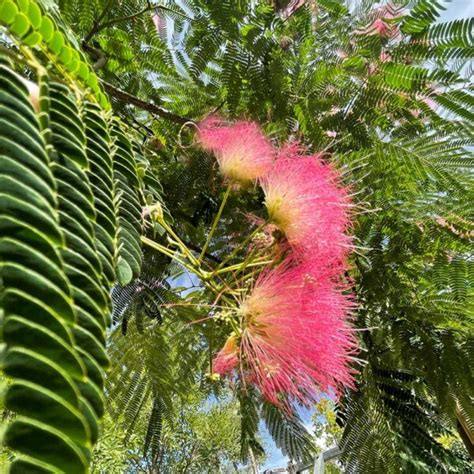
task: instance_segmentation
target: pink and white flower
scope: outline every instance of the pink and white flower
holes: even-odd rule
[[[378,36],[382,38],[393,38],[400,35],[400,31],[398,27],[393,21],[405,15],[405,10],[402,8],[389,3],[374,10],[372,14],[372,18],[376,17],[369,25],[362,29],[356,31],[356,34],[370,36]]]
[[[353,372],[349,365],[350,358],[356,349],[356,341],[348,321],[349,313],[353,306],[352,299],[345,295],[325,274],[315,275],[314,268],[286,263],[261,274],[249,296],[241,303],[242,332],[240,336],[240,355],[242,362],[242,378],[244,383],[256,386],[267,400],[274,404],[289,407],[293,401],[307,406],[315,401],[319,392],[332,390],[337,394],[343,386],[353,386]]]
[[[274,154],[273,148],[256,123],[245,121],[239,121],[229,125],[216,117],[210,117],[199,125],[199,139],[203,148],[214,153],[219,163],[221,172],[227,179],[234,182],[243,183],[254,181],[261,177],[268,172],[272,165]]]
[[[219,352],[214,359],[212,364],[213,368],[213,372],[220,375],[224,375],[229,373],[237,367],[239,361],[238,356],[239,350],[238,352],[237,340],[235,334],[231,334],[222,348]]]
[[[360,35],[373,36],[378,36],[382,38],[391,38],[395,37],[399,35],[399,31],[397,27],[390,24],[380,18],[376,18],[371,24],[361,30],[357,30],[356,33]]]
[[[392,59],[391,55],[387,52],[386,51],[382,51],[380,54],[379,58],[380,62],[384,63],[385,62],[391,61]]]
[[[350,202],[347,190],[340,185],[336,171],[329,165],[323,162],[321,155],[302,156],[300,146],[292,145],[282,149],[271,171],[260,181],[265,194],[265,204],[271,219],[285,235],[289,243],[296,253],[320,266],[330,266],[342,262],[350,249],[351,238],[346,234],[350,224],[348,209]]]

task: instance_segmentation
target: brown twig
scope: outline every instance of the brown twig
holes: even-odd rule
[[[101,29],[112,25],[119,22],[126,21],[134,19],[143,14],[149,11],[156,10],[162,10],[171,12],[174,14],[181,16],[187,20],[191,21],[192,19],[183,14],[161,5],[153,5],[149,4],[148,6],[144,8],[140,11],[134,14],[129,15],[115,18],[103,23],[100,28]]]
[[[182,239],[183,243],[191,249],[197,252],[202,252],[202,248],[199,247],[190,242],[186,241]],[[205,252],[204,256],[209,260],[211,260],[219,264],[223,261],[221,259],[207,252]]]
[[[94,23],[92,28],[90,32],[86,35],[83,41],[83,42],[87,44],[93,36],[99,32],[101,28],[100,23],[108,12],[113,2],[113,0],[109,0],[105,6],[102,12]]]
[[[114,25],[116,23],[124,21],[132,20],[136,18],[149,11],[158,9],[160,7],[158,6],[149,4],[141,10],[133,14],[120,17],[114,18],[101,24],[99,30],[99,31],[104,28]]]
[[[83,49],[94,57],[95,61],[93,65],[92,66],[95,72],[105,66],[107,62],[107,58],[105,52],[98,48],[93,47],[89,45],[84,41],[83,40],[82,45]]]
[[[305,0],[292,0],[288,5],[286,8],[281,11],[280,15],[283,20],[283,21],[287,21],[292,15],[302,7],[305,5]]]
[[[178,124],[182,125],[189,122],[195,123],[188,118],[183,117],[168,111],[154,104],[147,102],[120,89],[107,82],[103,81],[101,82],[105,90],[112,96],[124,102],[135,106]]]
[[[192,22],[192,19],[187,16],[183,14],[161,5],[153,5],[148,2],[148,5],[141,10],[133,14],[128,15],[120,17],[113,18],[109,20],[102,23],[101,22],[107,12],[109,7],[107,6],[94,24],[93,28],[89,33],[84,39],[85,44],[89,42],[91,38],[105,28],[113,25],[120,22],[132,20],[140,16],[149,11],[153,11],[160,10],[168,11],[180,16]]]

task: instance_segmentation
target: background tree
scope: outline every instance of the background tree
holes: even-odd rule
[[[240,417],[237,404],[231,401],[214,401],[199,399],[193,394],[176,404],[175,412],[172,417],[161,420],[161,429],[158,439],[154,439],[148,449],[144,452],[143,441],[147,436],[148,420],[144,417],[137,421],[133,433],[129,434],[119,427],[127,425],[121,420],[112,420],[109,415],[104,418],[102,435],[95,450],[91,466],[92,472],[101,473],[113,472],[176,473],[209,473],[232,472],[245,469],[240,463]],[[259,459],[260,465],[264,459]]]

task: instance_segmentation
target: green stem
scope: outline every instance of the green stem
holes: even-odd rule
[[[239,325],[237,324],[235,320],[231,319],[229,319],[229,323],[231,326],[235,334],[240,335],[241,331],[241,329]]]
[[[216,283],[211,280],[209,280],[208,276],[203,274],[199,266],[196,267],[189,265],[170,250],[166,247],[144,236],[141,236],[141,241],[146,245],[173,259],[189,271],[198,276],[204,285],[206,287],[218,296],[230,306],[232,307],[235,303],[222,293],[222,289]]]
[[[251,233],[245,240],[230,253],[227,257],[223,259],[221,263],[219,264],[211,275],[218,274],[220,269],[222,269],[224,265],[236,256],[240,250],[241,250],[252,240],[257,233],[261,231],[263,227],[267,224],[266,220],[265,222],[261,224],[255,229]]]
[[[258,266],[265,265],[269,264],[273,262],[273,260],[266,260],[262,261],[254,261],[246,264],[246,262],[242,262],[238,264],[232,265],[228,267],[222,268],[218,270],[214,271],[213,275],[218,275],[224,273],[230,272],[236,270],[242,270],[249,267],[253,267]]]
[[[171,258],[190,271],[200,277],[202,277],[201,273],[198,268],[192,267],[178,257],[176,254],[166,247],[152,240],[147,238],[148,237],[141,236],[141,241],[146,245]]]
[[[173,238],[172,243],[176,244],[192,264],[199,266],[199,262],[185,244],[181,240],[178,236],[168,224],[167,224],[163,218],[160,223],[171,236]]]
[[[231,190],[231,185],[229,185],[226,190],[220,206],[215,218],[213,222],[209,233],[198,260],[200,263],[204,257],[213,235],[216,229],[220,219]]]

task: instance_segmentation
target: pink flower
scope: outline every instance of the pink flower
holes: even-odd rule
[[[271,221],[279,227],[296,253],[322,266],[328,266],[342,262],[349,251],[351,239],[346,233],[350,223],[348,211],[349,199],[347,190],[338,185],[338,175],[332,167],[322,162],[320,155],[310,156],[301,156],[301,150],[296,144],[282,149],[271,171],[260,181],[265,195],[265,202]]]
[[[159,14],[160,13],[156,13],[152,15],[152,19],[155,26],[157,32],[162,39],[166,39],[167,33],[167,25],[166,18]]]
[[[341,59],[346,59],[348,56],[348,54],[343,50],[339,48],[335,50],[335,55]]]
[[[388,4],[374,10],[371,16],[374,20],[368,26],[361,30],[356,31],[357,34],[371,36],[378,36],[382,38],[392,38],[399,36],[400,32],[398,26],[394,24],[393,20],[395,20],[403,16],[405,12],[403,8],[388,3]]]
[[[431,98],[439,95],[439,92],[432,91],[431,95],[418,94],[416,95],[416,99],[420,101],[426,106],[433,111],[437,111],[437,106],[436,102]]]
[[[335,138],[337,136],[337,132],[332,130],[328,130],[327,132],[326,130],[326,134],[328,137]]]
[[[337,394],[342,386],[352,386],[352,371],[349,367],[350,355],[356,351],[356,340],[348,322],[348,314],[353,305],[351,298],[343,294],[330,279],[323,274],[315,277],[314,270],[303,266],[294,266],[288,262],[261,274],[249,296],[241,303],[242,332],[240,338],[240,351],[242,363],[241,376],[245,384],[255,385],[266,399],[275,404],[288,408],[293,401],[307,406],[314,402],[319,391],[334,390]]]
[[[389,2],[389,3],[376,10],[375,13],[382,18],[390,20],[400,18],[406,14],[406,10],[400,6],[396,6]]]
[[[437,105],[435,101],[429,97],[424,97],[422,100],[426,106],[432,110],[432,111],[436,111],[437,107]]]
[[[378,70],[378,68],[377,64],[373,63],[369,63],[368,66],[368,74],[371,75],[375,74]]]
[[[230,373],[237,366],[238,362],[238,347],[236,341],[236,337],[233,333],[227,340],[226,342],[214,359],[212,364],[213,368],[213,372],[220,375],[224,375]]]
[[[223,121],[216,117],[210,117],[199,125],[199,138],[203,148],[214,153],[219,163],[221,172],[227,179],[242,183],[250,181],[254,181],[264,175],[271,167],[274,154],[272,146],[264,136],[257,124],[252,122],[240,121],[230,125],[225,125]]]
[[[396,36],[397,30],[392,26],[387,23],[381,18],[378,18],[375,20],[365,28],[362,30],[358,30],[357,33],[358,34],[370,36],[379,36],[383,38],[388,38]]]
[[[383,50],[380,54],[379,59],[382,63],[384,62],[391,61],[392,57],[391,56],[388,52],[384,51]]]

